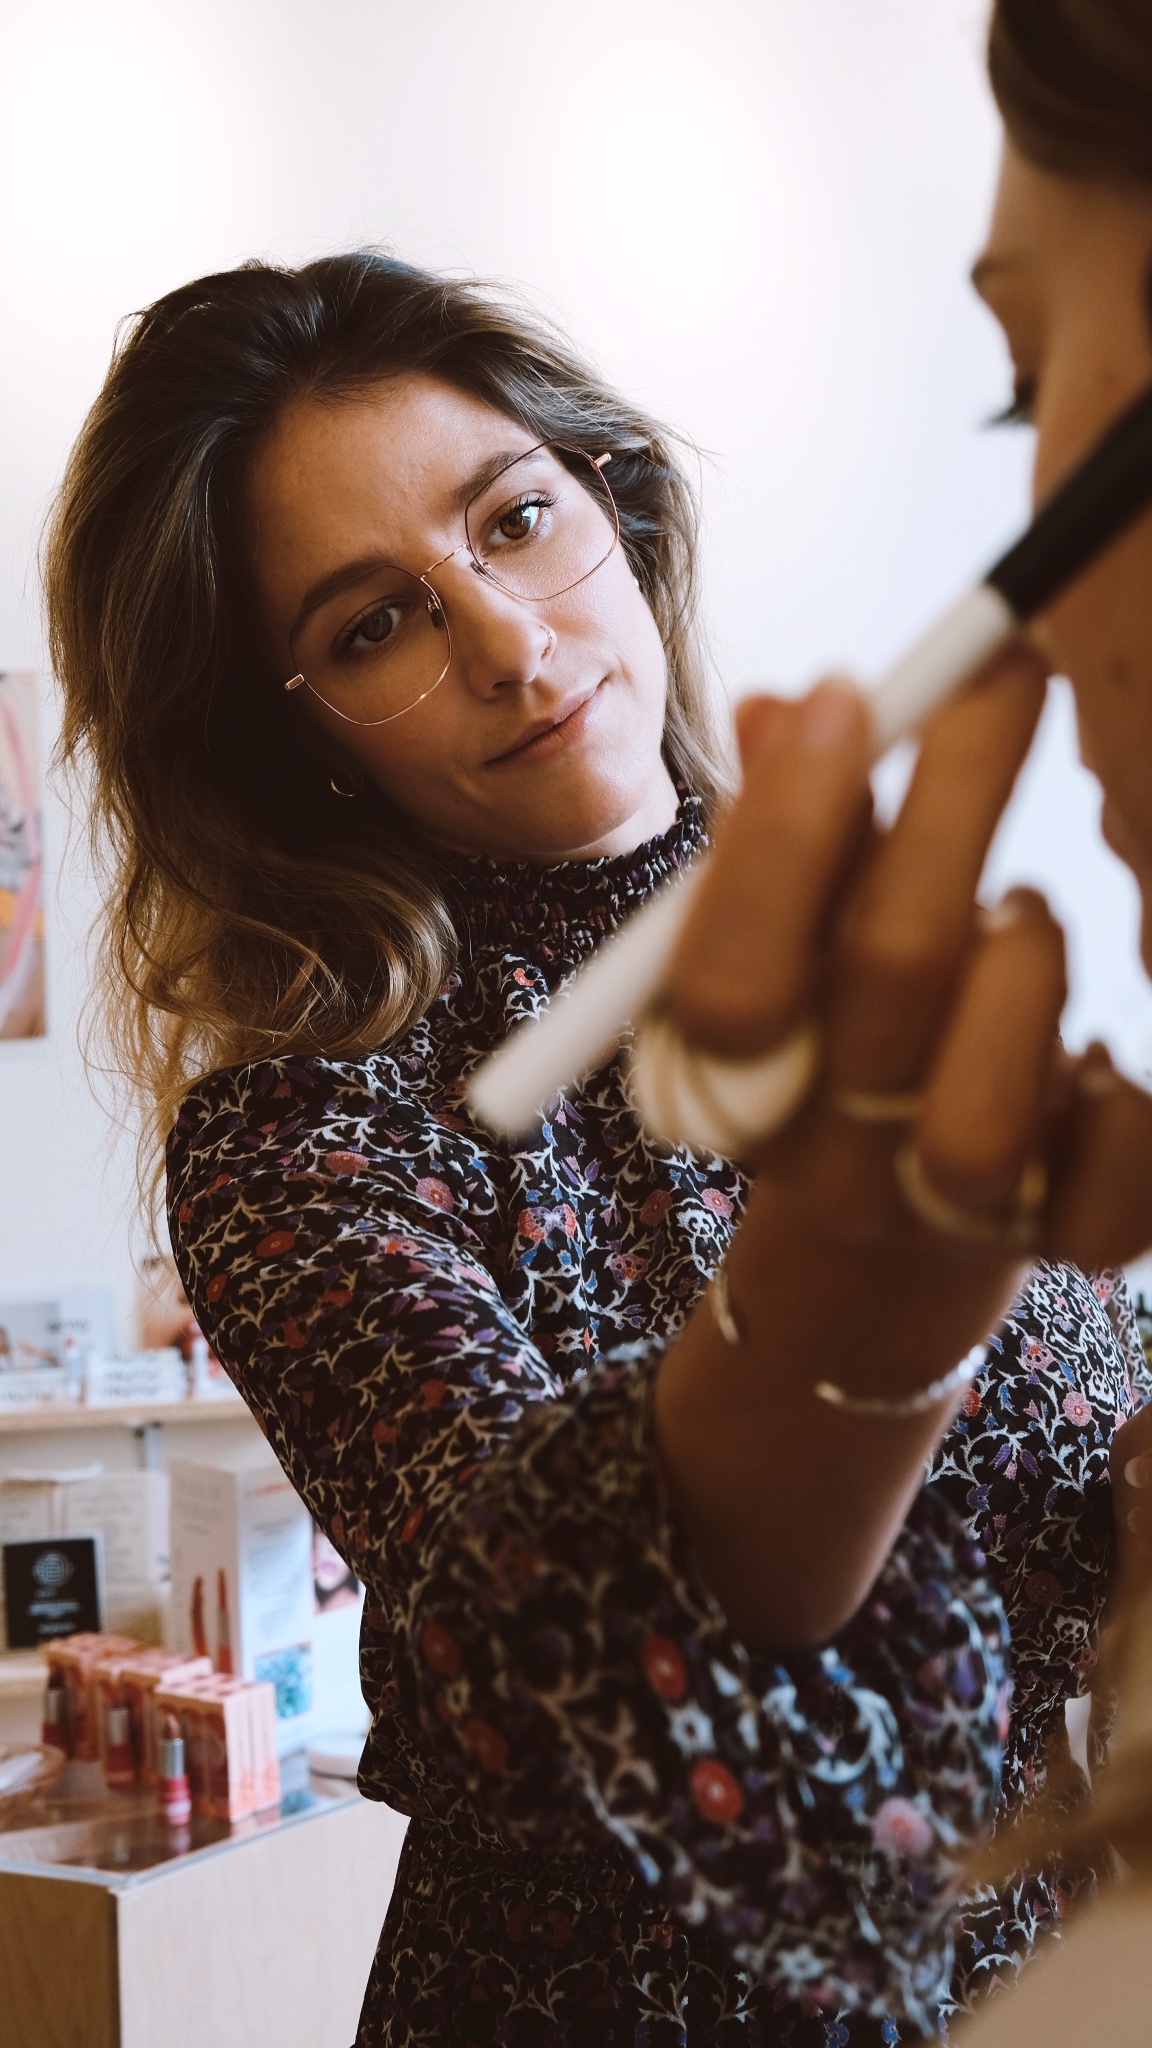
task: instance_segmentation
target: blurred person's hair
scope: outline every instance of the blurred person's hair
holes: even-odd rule
[[[1009,136],[1022,156],[1051,171],[1089,180],[1152,184],[1152,5],[1149,0],[995,0],[989,36],[989,68],[992,86]]]
[[[661,632],[670,678],[663,748],[670,773],[713,806],[725,788],[725,770],[696,616],[697,506],[668,432],[607,386],[548,324],[484,284],[427,273],[371,249],[331,256],[292,270],[256,262],[193,282],[160,298],[129,325],[71,455],[46,536],[45,572],[50,650],[64,697],[61,760],[86,771],[93,844],[106,881],[97,1002],[114,1065],[139,1091],[150,1121],[144,1152],[153,1159],[188,1085],[217,1066],[288,1053],[356,1054],[394,1038],[423,1011],[452,965],[457,943],[448,874],[416,826],[371,785],[355,803],[333,793],[334,748],[288,696],[259,641],[246,543],[245,492],[257,452],[294,401],[341,403],[396,375],[427,372],[501,411],[536,437],[612,454],[611,480],[625,553]]]

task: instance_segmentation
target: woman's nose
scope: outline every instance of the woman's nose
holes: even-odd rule
[[[470,690],[483,697],[528,684],[538,673],[556,638],[534,605],[519,600],[490,577],[476,573],[472,559],[465,555],[455,564],[451,589],[443,592],[452,638],[453,667]]]

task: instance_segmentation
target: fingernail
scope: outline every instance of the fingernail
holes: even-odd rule
[[[1119,1093],[1124,1085],[1122,1079],[1110,1064],[1095,1062],[1088,1064],[1081,1062],[1077,1067],[1074,1078],[1078,1093],[1085,1098],[1102,1098]]]
[[[814,750],[834,750],[843,746],[855,733],[858,717],[857,694],[849,684],[826,682],[819,685],[802,704],[799,725],[802,742]]]
[[[979,907],[976,920],[978,929],[985,935],[994,935],[1010,930],[1020,922],[1023,914],[1023,905],[1017,900],[1009,896],[992,907]]]
[[[1147,1468],[1145,1458],[1141,1456],[1129,1460],[1124,1467],[1124,1477],[1128,1484],[1135,1488],[1141,1488],[1147,1484]]]

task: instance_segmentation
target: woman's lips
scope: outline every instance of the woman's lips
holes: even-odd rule
[[[488,766],[535,764],[565,750],[582,736],[594,717],[598,706],[600,687],[599,683],[590,693],[557,721],[528,739],[490,759]]]

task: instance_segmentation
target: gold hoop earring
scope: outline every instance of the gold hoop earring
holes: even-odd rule
[[[329,786],[332,792],[337,796],[344,799],[354,799],[360,796],[363,790],[363,785],[352,782],[350,776],[342,780],[339,772],[334,772],[329,779]]]

